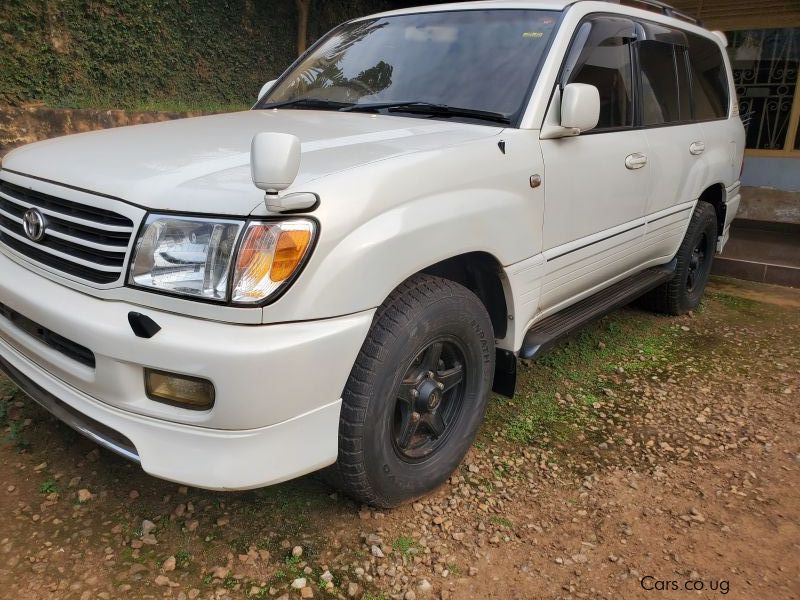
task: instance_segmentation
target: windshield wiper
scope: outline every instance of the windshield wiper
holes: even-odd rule
[[[389,112],[401,112],[421,114],[442,117],[460,117],[483,120],[505,124],[510,124],[510,119],[507,115],[495,112],[449,106],[449,105],[415,101],[406,101],[404,102],[395,102],[354,104],[340,109],[341,112],[376,112],[383,109]]]
[[[268,103],[260,107],[264,109],[281,108],[294,108],[307,109],[330,110],[339,110],[353,106],[353,103],[339,102],[321,99],[307,98],[302,98],[298,99],[290,100],[280,102]]]

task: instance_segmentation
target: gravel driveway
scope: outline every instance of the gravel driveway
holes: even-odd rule
[[[612,314],[535,363],[522,365],[517,399],[494,398],[482,433],[459,471],[435,495],[393,511],[378,512],[352,504],[312,477],[259,491],[223,494],[184,488],[152,478],[62,426],[0,378],[0,598],[338,598],[477,598],[798,598],[800,587],[800,291],[716,279],[699,311],[683,318],[660,317],[630,308]]]

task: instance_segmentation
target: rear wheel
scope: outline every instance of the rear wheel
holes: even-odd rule
[[[716,212],[713,206],[701,200],[696,207],[684,239],[676,256],[676,271],[674,277],[641,298],[641,305],[655,311],[673,315],[681,315],[695,308],[700,304],[710,273],[716,248],[717,232]]]
[[[426,275],[411,278],[395,290],[378,310],[370,332],[360,352],[344,390],[339,439],[339,453],[334,480],[343,491],[358,501],[377,506],[390,507],[428,493],[443,483],[463,459],[472,442],[484,415],[494,368],[494,341],[491,321],[482,303],[471,291],[452,281]]]

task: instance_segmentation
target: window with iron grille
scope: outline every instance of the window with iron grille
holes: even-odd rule
[[[800,149],[800,137],[797,124],[792,119],[800,107],[794,107],[800,62],[800,28],[783,28],[779,29],[757,29],[726,32],[729,42],[728,48],[739,105],[739,109],[747,129],[747,149],[784,150]]]

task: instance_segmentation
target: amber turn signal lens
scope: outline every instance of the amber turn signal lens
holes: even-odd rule
[[[297,267],[304,256],[311,240],[311,232],[307,230],[295,230],[291,231],[283,231],[277,241],[270,278],[274,282],[282,282],[289,278]]]
[[[273,293],[297,271],[310,251],[315,230],[314,222],[304,219],[293,219],[284,221],[268,222],[252,222],[248,226],[238,252],[232,297],[233,302],[244,303],[255,303],[263,300]]]
[[[215,390],[213,385],[210,381],[200,378],[154,370],[145,368],[145,384],[147,396],[152,400],[162,402],[184,408],[196,410],[208,410],[214,405]]]

